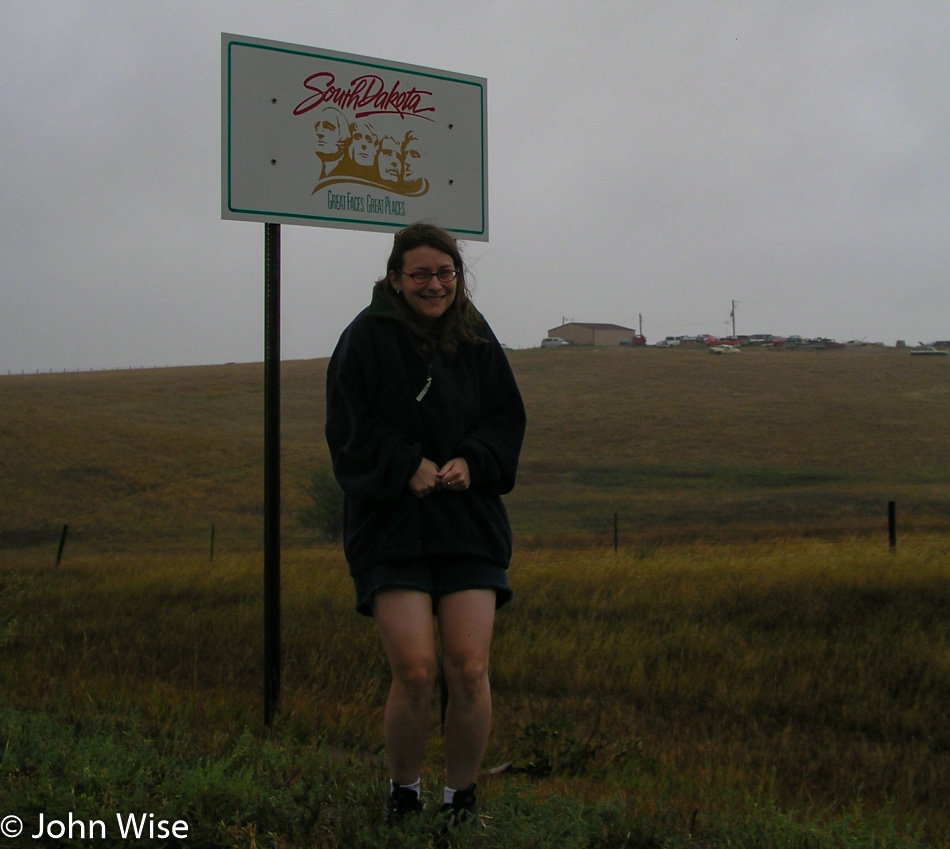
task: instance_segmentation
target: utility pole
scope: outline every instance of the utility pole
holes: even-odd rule
[[[732,337],[736,338],[735,310],[736,305],[736,301],[732,299],[731,306],[731,310],[730,315],[732,322]]]

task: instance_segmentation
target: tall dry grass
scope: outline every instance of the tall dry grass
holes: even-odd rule
[[[950,780],[950,651],[948,542],[939,536],[905,541],[894,555],[881,542],[776,541],[768,545],[690,545],[645,551],[522,551],[511,567],[516,600],[498,615],[492,667],[496,718],[486,766],[509,765],[485,785],[487,803],[511,781],[530,780],[546,791],[589,802],[625,793],[638,807],[688,830],[691,819],[706,823],[766,805],[818,820],[860,810],[872,817],[883,812],[903,827],[921,828],[935,845],[946,845],[950,832],[943,793]],[[135,716],[160,736],[186,726],[211,753],[226,749],[246,726],[262,734],[261,565],[257,556],[228,557],[213,566],[199,558],[105,555],[71,562],[56,570],[21,557],[3,567],[0,609],[0,689],[7,704],[66,715]],[[279,733],[294,741],[327,746],[368,760],[383,779],[381,715],[389,678],[372,624],[353,613],[350,585],[338,550],[286,552],[283,579],[284,662]],[[426,783],[437,785],[442,760],[435,702]]]

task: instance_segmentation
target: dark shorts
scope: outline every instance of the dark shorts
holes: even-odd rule
[[[417,590],[431,595],[434,613],[440,599],[446,594],[473,589],[491,589],[496,591],[496,610],[512,599],[513,593],[507,582],[506,570],[502,567],[479,558],[455,557],[433,557],[384,563],[358,573],[353,578],[357,602],[356,609],[361,615],[372,616],[372,603],[374,595],[379,591],[396,588]]]

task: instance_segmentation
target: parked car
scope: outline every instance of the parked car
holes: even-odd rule
[[[680,346],[681,343],[679,338],[670,336],[669,336],[664,339],[657,342],[655,346],[658,347],[673,347]]]
[[[568,346],[571,344],[566,340],[559,337],[546,337],[542,339],[541,346],[542,348],[547,347],[559,347]]]

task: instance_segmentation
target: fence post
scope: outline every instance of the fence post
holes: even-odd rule
[[[888,517],[889,539],[889,544],[891,552],[894,553],[896,550],[897,535],[896,534],[896,501],[888,501]]]
[[[64,524],[62,530],[55,563],[56,567],[59,567],[61,561],[65,543],[68,530],[68,524]]]

